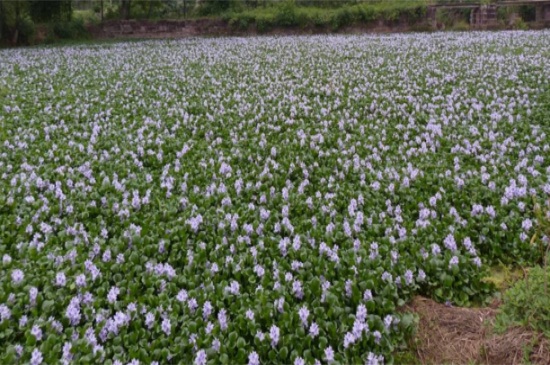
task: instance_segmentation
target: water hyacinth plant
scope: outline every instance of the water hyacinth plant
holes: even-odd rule
[[[262,364],[392,363],[392,353],[410,331],[411,318],[396,309],[417,292],[459,305],[482,299],[491,289],[481,279],[488,262],[533,260],[540,250],[530,243],[534,230],[533,202],[545,203],[550,193],[550,125],[538,119],[539,96],[550,80],[550,32],[535,32],[198,39],[0,51],[0,362],[4,364],[100,363],[105,364]]]

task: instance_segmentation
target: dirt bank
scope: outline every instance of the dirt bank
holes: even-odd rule
[[[544,365],[550,364],[550,342],[541,334],[522,328],[512,328],[502,334],[495,334],[492,330],[495,316],[497,312],[498,303],[486,308],[462,308],[443,305],[422,297],[417,297],[404,309],[418,315],[420,319],[417,335],[413,347],[419,360],[423,364],[461,364],[516,365],[528,363]]]
[[[251,26],[246,29],[241,29],[224,20],[216,19],[193,19],[195,20],[167,21],[154,22],[143,20],[111,21],[89,27],[90,34],[96,39],[125,38],[181,38],[203,36],[252,36],[261,34],[274,35],[292,35],[325,34],[344,33],[349,34],[405,32],[410,31],[429,30],[425,27],[419,26],[412,27],[406,24],[387,24],[382,21],[371,24],[344,26],[336,32],[329,27],[316,26],[298,27],[274,27],[260,33],[255,26]]]

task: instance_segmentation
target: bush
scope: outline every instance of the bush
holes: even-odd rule
[[[453,25],[450,29],[454,31],[466,31],[470,30],[470,26],[467,22],[463,21],[459,21],[454,24]]]
[[[73,12],[73,20],[77,20],[75,19],[81,20],[85,24],[98,24],[100,21],[100,10],[96,11],[88,10],[77,10]]]
[[[278,7],[276,15],[276,21],[277,25],[284,26],[293,26],[298,24],[297,20],[296,7],[294,0],[286,0]]]
[[[237,10],[242,7],[239,0],[202,0],[199,5],[197,11],[198,15],[205,16],[213,15],[217,15],[234,9]]]
[[[353,18],[352,13],[348,8],[343,8],[338,10],[332,18],[332,26],[333,30],[337,30],[348,24],[352,23]]]
[[[325,26],[331,22],[331,17],[330,13],[324,11],[320,11],[312,14],[310,20],[314,26],[318,26],[320,27]]]
[[[33,21],[28,17],[23,17],[20,21],[17,28],[19,32],[18,35],[18,44],[24,44],[28,45],[33,43],[36,29],[35,30],[35,25]]]
[[[517,326],[527,326],[534,330],[543,332],[550,339],[550,294],[549,290],[550,272],[549,268],[536,267],[530,270],[527,278],[518,282],[504,294],[503,301],[496,319],[496,329],[501,332],[510,327]]]
[[[73,19],[75,20],[64,22],[58,22],[54,23],[52,28],[53,34],[56,38],[63,39],[80,39],[87,38],[89,35],[87,30],[82,19]]]
[[[119,13],[118,7],[114,6],[109,6],[108,4],[104,4],[104,19],[107,20],[118,19],[120,14]]]
[[[377,16],[377,14],[374,8],[369,6],[364,6],[359,8],[359,10],[360,20],[366,23],[372,22],[372,21],[376,20]]]
[[[269,14],[265,14],[267,15],[261,15],[256,18],[256,28],[258,32],[263,33],[267,32],[274,24],[275,22],[275,17]]]
[[[514,27],[514,29],[523,30],[528,30],[529,28],[528,24],[522,19],[520,18],[515,22]]]
[[[247,29],[251,24],[255,23],[258,32],[265,32],[274,26],[287,27],[299,26],[304,27],[330,27],[335,31],[345,26],[356,23],[370,23],[376,20],[384,20],[392,22],[404,20],[411,24],[423,19],[426,7],[418,2],[412,2],[405,5],[401,4],[382,3],[372,4],[346,4],[334,9],[330,8],[304,7],[297,6],[295,0],[286,0],[274,6],[265,8],[259,8],[241,11],[236,8],[222,14],[222,18],[233,26],[242,29]]]

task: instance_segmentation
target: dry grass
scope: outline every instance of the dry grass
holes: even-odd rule
[[[466,364],[509,365],[523,364],[528,363],[550,365],[550,342],[540,334],[523,328],[514,328],[507,331],[503,334],[495,334],[491,329],[497,310],[498,302],[487,308],[468,308],[450,307],[422,297],[417,297],[404,309],[419,315],[420,319],[417,335],[416,354],[422,364]]]

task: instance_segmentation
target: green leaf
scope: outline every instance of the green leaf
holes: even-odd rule
[[[282,360],[286,360],[288,355],[288,348],[285,346],[279,350],[279,359]]]

